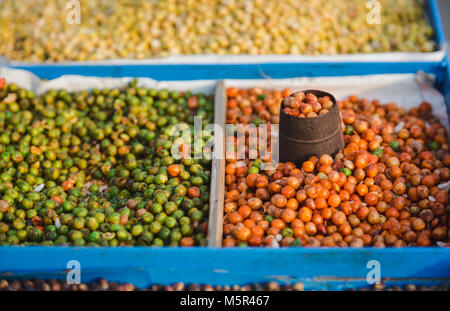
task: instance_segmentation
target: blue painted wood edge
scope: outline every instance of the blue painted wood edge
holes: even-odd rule
[[[442,77],[441,81],[437,81],[436,85],[438,89],[444,96],[447,109],[447,113],[449,118],[449,123],[450,121],[450,113],[449,115],[450,109],[450,73],[449,58],[447,54],[441,66],[441,68],[442,73],[440,76]]]
[[[438,45],[438,49],[446,48],[446,38],[444,32],[442,23],[439,11],[439,7],[437,1],[438,0],[429,0],[427,3],[428,13],[430,17],[430,22],[432,27],[433,27],[435,34],[435,39]]]

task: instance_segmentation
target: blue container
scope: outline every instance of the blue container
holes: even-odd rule
[[[368,286],[367,276],[372,270],[371,261],[378,260],[381,278],[389,277],[387,284],[425,284],[450,283],[450,248],[410,248],[398,249],[394,248],[380,249],[373,248],[357,249],[310,249],[300,248],[278,249],[262,249],[164,248],[157,249],[148,247],[117,248],[29,247],[5,247],[0,249],[0,278],[49,278],[67,279],[67,263],[72,260],[79,261],[81,268],[81,282],[88,282],[102,277],[115,282],[130,282],[139,287],[144,287],[150,284],[172,284],[177,282],[222,285],[247,284],[257,282],[277,281],[282,284],[303,281],[307,289],[328,289],[335,290]]]
[[[0,278],[48,278],[66,279],[69,261],[78,260],[81,267],[81,282],[88,282],[102,277],[112,281],[133,283],[140,288],[153,284],[171,284],[177,282],[219,285],[245,284],[257,282],[277,281],[283,283],[304,282],[308,289],[330,289],[334,290],[367,286],[366,276],[372,270],[371,261],[376,260],[380,265],[381,278],[389,278],[386,283],[401,285],[407,283],[425,284],[450,283],[450,248],[431,247],[427,248],[345,249],[330,248],[312,249],[301,248],[269,249],[165,248],[136,247],[110,248],[43,247],[0,247]],[[446,98],[447,109],[450,110],[450,73],[448,59],[440,61],[366,63],[362,62],[346,62],[328,63],[322,62],[292,63],[232,64],[146,65],[28,65],[14,67],[28,70],[43,78],[51,79],[66,74],[109,77],[148,77],[159,80],[232,79],[284,78],[304,76],[337,76],[400,73],[415,73],[420,70],[436,75],[436,86]],[[427,4],[440,48],[444,48],[445,44],[436,1],[430,0]]]
[[[20,62],[6,61],[5,65],[30,71],[43,79],[53,79],[65,74],[105,77],[147,77],[157,80],[166,81],[181,80],[224,79],[240,79],[287,78],[303,76],[311,76],[360,75],[366,72],[377,73],[395,73],[416,72],[419,68],[430,73],[435,65],[443,60],[447,46],[439,14],[439,10],[436,0],[427,0],[425,6],[425,10],[430,23],[433,28],[437,45],[437,51],[429,53],[384,53],[328,56],[324,55],[304,58],[286,55],[280,55],[273,57],[259,55],[243,58],[239,56],[232,60],[226,57],[218,59],[219,63],[212,63],[201,56],[181,56],[183,60],[176,64],[161,60],[124,60],[80,62],[46,63],[36,64]],[[330,63],[333,63],[332,70],[328,70]]]
[[[376,260],[380,263],[382,278],[389,278],[388,284],[401,284],[410,283],[423,284],[450,283],[450,248],[431,247],[427,248],[378,249],[374,248],[352,249],[323,248],[319,249],[294,248],[286,249],[252,249],[174,248],[127,247],[119,248],[34,247],[0,247],[0,277],[17,278],[52,278],[65,279],[67,274],[67,263],[72,260],[80,261],[82,282],[88,282],[101,277],[118,282],[130,282],[142,288],[151,284],[170,284],[175,282],[196,283],[208,283],[213,285],[244,284],[274,280],[284,284],[302,280],[309,289],[338,289],[367,286],[366,278],[371,269],[369,261]],[[382,64],[360,64],[356,63],[340,64],[317,63],[297,65],[302,69],[297,75],[310,75],[339,76],[351,74],[406,73],[415,73],[419,70],[435,74],[437,79],[436,86],[445,96],[448,110],[450,106],[450,72],[448,62],[446,58],[442,63]],[[221,66],[212,75],[242,74],[246,73],[251,78],[258,78],[249,74],[250,69],[244,66],[237,71]],[[171,67],[176,77],[182,76],[175,67]],[[271,65],[281,76],[283,72]],[[136,69],[135,75],[139,75],[140,71]],[[63,70],[56,73],[62,76]],[[78,73],[83,74],[83,67]],[[128,71],[132,68],[122,67]],[[197,73],[191,72],[191,76]]]

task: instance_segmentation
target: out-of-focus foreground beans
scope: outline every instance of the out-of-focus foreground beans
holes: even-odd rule
[[[134,291],[138,290],[145,291],[303,291],[308,289],[301,281],[293,284],[287,284],[283,285],[276,282],[258,283],[243,285],[238,285],[214,286],[207,284],[202,285],[193,283],[189,284],[185,284],[180,282],[170,285],[153,285],[143,289],[137,289],[135,285],[128,283],[121,284],[114,282],[110,282],[104,279],[100,279],[90,283],[72,284],[59,280],[0,280],[0,291]],[[372,286],[355,289],[362,291],[372,290],[379,291],[446,291],[450,290],[448,284],[429,285],[423,285],[407,284],[403,286],[387,286],[383,283]]]

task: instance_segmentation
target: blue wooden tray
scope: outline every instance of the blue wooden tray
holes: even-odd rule
[[[379,260],[382,278],[389,278],[388,284],[414,283],[419,284],[450,283],[450,248],[427,248],[377,249],[373,248],[355,249],[311,249],[301,248],[277,249],[156,248],[130,247],[118,248],[33,247],[0,247],[0,278],[66,278],[68,260],[78,260],[81,265],[81,282],[87,282],[102,277],[112,281],[133,283],[139,287],[144,287],[154,283],[169,284],[176,282],[195,283],[206,283],[214,285],[243,284],[275,280],[281,283],[303,281],[308,289],[340,289],[367,286],[366,277],[370,270],[366,267],[369,260]],[[192,80],[199,79],[248,78],[255,79],[264,77],[283,78],[305,76],[335,76],[392,73],[415,73],[420,70],[436,75],[436,86],[445,96],[448,110],[450,107],[450,75],[448,58],[441,62],[383,63],[305,63],[217,65],[106,65],[79,66],[41,65],[20,67],[31,71],[42,78],[54,78],[66,74],[119,77],[124,76],[150,77],[159,80]],[[431,13],[438,14],[435,1],[431,0]],[[436,33],[443,38],[441,30]]]
[[[381,267],[381,278],[389,278],[388,284],[419,283],[423,284],[450,283],[450,248],[408,248],[396,249],[392,248],[380,249],[373,248],[355,249],[309,249],[305,248],[273,249],[157,248],[129,247],[117,248],[34,247],[0,247],[0,277],[15,278],[66,278],[66,266],[69,260],[78,260],[81,265],[81,281],[86,282],[102,277],[112,281],[134,283],[140,288],[154,283],[169,284],[176,282],[195,283],[206,283],[214,285],[243,284],[275,280],[281,283],[303,281],[308,289],[340,289],[367,286],[366,277],[370,270],[366,267],[369,260],[379,260]],[[436,86],[445,96],[448,109],[450,105],[450,73],[447,58],[441,63],[431,64],[415,63],[392,66],[388,64],[349,64],[347,70],[340,64],[303,64],[301,75],[311,75],[309,70],[314,70],[315,75],[340,76],[350,73],[367,74],[397,72],[414,73],[420,69],[436,75]],[[239,70],[236,75],[244,73]],[[224,74],[220,70],[217,75]]]

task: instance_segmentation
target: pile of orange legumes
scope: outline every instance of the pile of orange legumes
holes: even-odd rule
[[[408,112],[394,103],[382,104],[377,100],[370,101],[353,96],[338,103],[341,115],[346,148],[334,156],[311,157],[299,167],[292,163],[281,163],[273,171],[261,170],[261,159],[243,161],[227,160],[226,165],[223,246],[320,246],[361,247],[365,246],[384,247],[420,246],[443,245],[449,243],[450,209],[448,202],[448,182],[450,178],[450,156],[446,130],[431,113],[431,104],[424,103]],[[292,90],[272,91],[254,88],[248,90],[231,87],[227,89],[228,98],[227,123],[278,123],[280,104],[283,97],[292,94]]]
[[[283,106],[284,104],[283,112],[286,114],[294,117],[303,118],[310,118],[325,114],[329,112],[333,108],[334,104],[333,103],[329,96],[324,96],[319,98],[312,93],[297,92],[283,99]]]

